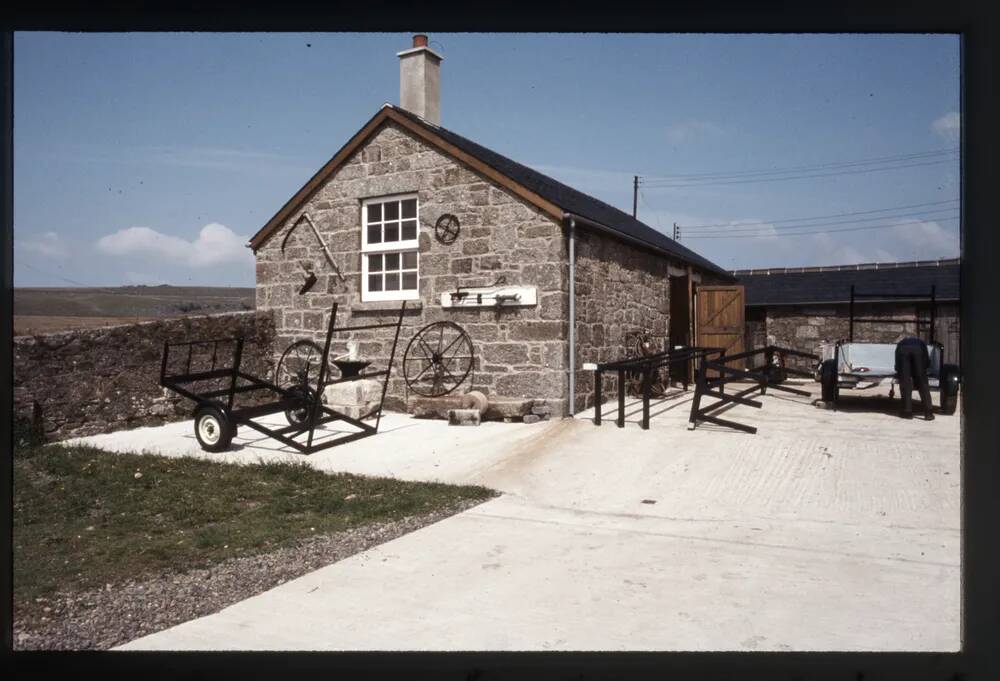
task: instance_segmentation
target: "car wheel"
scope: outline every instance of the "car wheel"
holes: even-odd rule
[[[220,408],[213,406],[201,406],[195,412],[194,426],[195,436],[203,450],[214,453],[224,451],[228,449],[235,434],[235,429],[226,415]]]

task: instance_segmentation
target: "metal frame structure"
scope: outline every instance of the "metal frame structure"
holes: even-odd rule
[[[160,373],[160,385],[197,403],[199,408],[214,407],[224,414],[232,428],[245,425],[304,454],[311,454],[335,446],[377,434],[387,387],[393,364],[406,305],[403,301],[396,322],[335,328],[338,304],[334,303],[331,310],[316,390],[305,396],[298,386],[282,387],[241,370],[244,342],[243,337],[177,342],[165,342]],[[331,342],[335,333],[371,330],[390,327],[395,330],[388,364],[385,369],[327,381]],[[379,401],[374,410],[356,419],[321,403],[324,386],[377,377],[384,378]],[[262,416],[304,408],[308,409],[305,421],[278,428],[272,428],[253,421]],[[335,421],[343,421],[360,430],[320,442],[313,442],[317,427]],[[191,372],[192,351],[195,346],[212,344],[212,365],[209,371]],[[268,390],[278,399],[251,406],[234,408],[236,394]],[[168,373],[170,350],[184,346],[188,348],[185,372],[172,374]],[[234,347],[231,366],[216,368],[219,343],[233,343]],[[190,384],[228,378],[228,387],[204,391],[195,390]],[[362,421],[373,416],[377,417],[374,425]],[[306,435],[305,442],[296,441],[301,435]]]
[[[708,352],[701,357],[696,378],[696,388],[689,419],[689,428],[693,429],[702,421],[754,434],[758,428],[715,416],[710,413],[723,407],[736,404],[758,408],[762,408],[762,403],[746,397],[758,391],[760,395],[765,395],[768,388],[806,397],[812,395],[807,391],[780,385],[772,368],[776,354],[782,357],[790,355],[819,360],[819,355],[771,345],[727,356],[721,351],[717,359],[709,359]],[[765,360],[762,366],[749,369],[739,369],[727,366],[729,362],[743,360],[762,354]],[[725,384],[737,381],[750,381],[755,384],[730,395],[725,392]],[[812,372],[789,367],[782,362],[781,373],[813,378]],[[703,397],[712,397],[718,400],[706,406],[701,405]],[[718,371],[718,378],[708,379],[708,370]]]
[[[848,339],[835,342],[832,361],[836,374],[836,388],[830,401],[835,410],[841,388],[852,389],[865,389],[880,385],[888,379],[890,386],[890,397],[894,396],[894,386],[898,379],[894,376],[886,376],[865,386],[859,386],[867,376],[854,373],[843,373],[839,371],[842,346],[846,343],[856,343],[854,339],[854,327],[856,322],[867,323],[893,323],[903,325],[914,322],[919,335],[921,324],[929,324],[928,345],[937,348],[939,358],[937,367],[931,366],[928,376],[930,388],[944,388],[941,375],[944,371],[944,345],[935,340],[936,300],[936,286],[932,285],[929,293],[858,293],[852,283],[850,290],[849,317],[849,330]],[[914,315],[912,319],[855,318],[855,301],[860,298],[877,299],[882,300],[889,299],[911,301],[915,303]],[[930,303],[930,319],[926,320],[920,318],[920,303]],[[821,383],[823,370],[821,365],[820,376]]]
[[[617,376],[617,386],[618,408],[616,424],[620,429],[625,426],[625,397],[628,390],[628,377],[637,373],[642,376],[642,411],[641,428],[647,431],[649,427],[651,392],[651,376],[653,371],[661,367],[702,358],[713,353],[725,353],[722,348],[689,347],[685,346],[642,357],[628,358],[612,362],[597,364],[594,370],[594,425],[601,425],[602,421],[601,413],[603,388],[603,379],[605,372],[615,372]],[[689,385],[684,381],[683,387],[686,391]]]
[[[936,308],[936,286],[932,285],[929,295],[921,293],[857,293],[853,284],[850,288],[849,317],[849,342],[854,342],[854,322],[881,323],[895,323],[906,324],[911,320],[903,320],[871,318],[854,318],[854,308],[856,299],[861,298],[877,299],[881,300],[890,299],[909,300],[915,302],[917,306],[914,317],[918,332],[921,321],[919,314],[919,303],[924,302],[930,302],[930,320],[929,343],[934,343]]]

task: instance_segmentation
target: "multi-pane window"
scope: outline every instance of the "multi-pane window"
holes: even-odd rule
[[[418,204],[416,194],[364,200],[362,206],[362,300],[393,300],[414,299],[418,298]]]

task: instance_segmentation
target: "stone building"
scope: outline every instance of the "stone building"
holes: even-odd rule
[[[946,363],[960,364],[959,259],[947,260],[754,270],[738,270],[733,272],[745,289],[747,340],[749,349],[771,344],[819,354],[822,346],[849,337],[850,293],[852,284],[857,293],[884,295],[855,302],[854,317],[866,320],[855,324],[854,337],[858,340],[874,342],[895,342],[901,334],[918,335],[926,340],[930,339],[931,308],[927,298],[934,288],[935,301],[933,337],[944,345]]]
[[[625,213],[440,126],[439,83],[441,56],[426,46],[426,36],[415,36],[413,48],[400,53],[400,106],[385,105],[250,239],[256,256],[257,309],[274,313],[278,351],[300,337],[323,340],[329,308],[338,301],[338,324],[384,321],[408,301],[394,375],[389,386],[389,406],[399,408],[408,395],[399,370],[399,357],[413,333],[428,323],[447,319],[463,326],[473,341],[476,360],[471,377],[458,392],[474,388],[489,396],[492,416],[522,414],[536,401],[545,400],[557,416],[593,404],[592,380],[581,364],[622,357],[625,332],[644,327],[667,340],[671,281],[731,283],[733,276],[699,255]],[[500,282],[524,294],[512,305],[448,305],[449,297],[460,287],[489,287]],[[364,359],[386,358],[389,352],[388,336],[358,332],[359,354]],[[308,270],[317,278],[309,292],[299,294]],[[689,335],[674,332],[671,343],[689,343]]]

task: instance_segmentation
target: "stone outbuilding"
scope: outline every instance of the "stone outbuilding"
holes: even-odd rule
[[[931,306],[928,297],[933,287],[935,301],[933,337],[944,344],[945,362],[959,364],[960,341],[959,290],[960,261],[956,259],[943,260],[878,263],[821,267],[780,268],[733,271],[745,292],[747,339],[748,349],[772,344],[822,355],[821,348],[847,338],[849,333],[850,295],[852,284],[857,293],[881,295],[855,302],[855,318],[870,320],[856,324],[854,333],[857,340],[873,342],[895,342],[901,334],[917,335],[928,341],[931,336]]]
[[[300,337],[323,341],[330,304],[338,302],[338,325],[387,320],[407,301],[394,375],[389,385],[387,406],[401,408],[409,396],[399,368],[402,352],[414,332],[434,321],[451,320],[466,330],[473,342],[476,360],[471,375],[458,392],[474,388],[489,396],[491,416],[517,416],[543,400],[556,416],[592,405],[593,383],[582,363],[607,361],[623,356],[625,332],[645,328],[668,345],[690,344],[690,324],[669,326],[672,288],[675,307],[688,308],[693,283],[730,283],[734,277],[720,267],[624,212],[501,155],[440,126],[439,71],[442,57],[426,46],[425,36],[415,36],[413,48],[400,53],[401,106],[385,105],[250,239],[256,258],[257,310],[273,312],[277,338],[276,353]],[[469,287],[495,287],[502,284],[521,296],[507,304],[475,304],[475,296],[452,296]],[[358,354],[365,359],[388,358],[391,337],[358,333]],[[299,293],[309,278],[315,278],[307,292]]]

